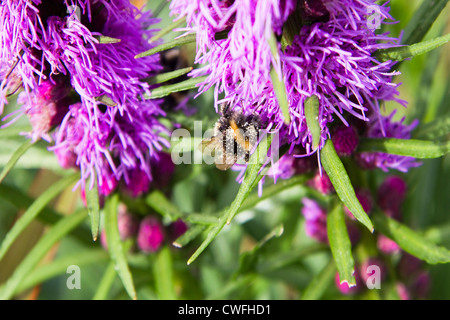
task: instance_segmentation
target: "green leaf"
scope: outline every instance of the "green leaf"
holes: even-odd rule
[[[150,37],[149,43],[152,43],[158,40],[167,34],[171,32],[175,32],[174,29],[185,23],[186,23],[186,19],[184,17],[174,21],[173,22],[162,29],[151,38]]]
[[[331,139],[327,139],[325,144],[321,151],[321,161],[322,165],[329,177],[335,189],[337,194],[345,206],[348,208],[355,218],[368,228],[370,232],[373,232],[373,225],[357,198],[349,177],[341,161],[336,152]]]
[[[377,58],[380,62],[383,62],[391,60],[396,61],[402,61],[406,59],[414,57],[419,55],[424,54],[437,48],[447,43],[450,39],[450,34],[426,41],[407,46],[397,47],[385,49],[378,50],[375,54]]]
[[[351,242],[350,241],[345,220],[345,216],[341,205],[335,205],[331,212],[327,215],[327,233],[331,251],[339,273],[340,283],[347,283],[349,287],[356,286],[356,280],[354,276],[354,260],[352,254]]]
[[[193,68],[191,67],[186,67],[188,68],[177,69],[177,70],[165,73],[159,74],[154,77],[150,78],[148,82],[151,84],[159,84],[176,78],[186,74],[193,70]]]
[[[265,138],[260,141],[258,146],[256,150],[249,159],[249,163],[246,170],[244,178],[239,189],[238,193],[236,197],[230,206],[227,220],[227,224],[230,224],[232,220],[237,213],[240,208],[245,200],[253,189],[261,179],[262,175],[260,174],[260,170],[265,162],[266,157],[272,141],[272,135],[266,135]]]
[[[247,251],[241,254],[240,259],[239,267],[237,271],[234,276],[254,271],[256,267],[259,258],[259,254],[264,245],[272,239],[280,237],[284,233],[284,229],[282,225],[277,226],[270,232],[261,240],[249,251]]]
[[[100,223],[100,205],[98,189],[98,185],[97,178],[96,174],[92,174],[90,179],[90,183],[85,185],[86,201],[89,214],[91,222],[91,230],[92,236],[94,241],[96,241],[98,236]],[[91,188],[89,187],[92,182],[93,187]]]
[[[108,248],[112,259],[114,261],[116,270],[122,282],[127,293],[132,299],[136,300],[136,293],[131,273],[128,266],[118,227],[118,209],[119,199],[117,194],[115,194],[108,198],[105,205],[105,230]]]
[[[199,235],[206,227],[203,225],[192,225],[194,226],[190,226],[186,232],[175,240],[172,244],[174,246],[178,248],[179,248],[183,247],[189,243]]]
[[[450,224],[444,224],[446,225],[441,225],[433,227],[428,228],[423,234],[424,237],[428,240],[434,243],[445,243],[450,241]]]
[[[71,214],[62,219],[47,232],[43,236],[23,260],[5,284],[4,288],[0,293],[0,299],[3,300],[9,299],[16,293],[18,288],[31,271],[54,245],[58,241],[87,218],[87,210],[84,209]]]
[[[336,265],[332,259],[323,269],[321,272],[314,276],[314,277],[309,284],[305,289],[301,298],[303,300],[319,300],[323,296],[325,292],[333,282],[335,275],[336,269]]]
[[[4,184],[0,184],[0,197],[14,206],[18,209],[25,209],[33,204],[34,199],[26,194],[21,190],[15,187]],[[40,221],[46,224],[52,225],[56,223],[61,220],[65,216],[61,214],[48,207],[44,207],[41,211],[37,217]],[[74,236],[80,241],[88,244],[92,244],[92,238],[89,231],[83,226],[79,226],[74,230],[70,233]]]
[[[373,220],[376,227],[379,231],[397,243],[403,250],[420,259],[425,261],[430,264],[445,263],[450,263],[450,251],[443,247],[435,245],[434,243],[428,240],[419,233],[411,229],[405,225],[387,216],[383,213],[378,211],[373,213]]]
[[[272,67],[270,71],[271,80],[272,80],[273,89],[276,95],[278,103],[282,111],[284,118],[284,122],[289,125],[290,119],[289,106],[287,97],[286,86],[282,77],[277,73],[276,68]],[[274,56],[275,60],[279,61],[278,45],[274,34],[272,33],[268,41],[272,55]]]
[[[158,190],[153,190],[146,198],[146,204],[150,206],[154,210],[159,213],[164,217],[164,216],[168,217],[172,222],[183,216],[183,213],[174,205],[170,202],[162,192]]]
[[[319,147],[321,136],[321,129],[318,118],[319,114],[319,101],[316,95],[311,97],[307,98],[304,105],[305,115],[306,121],[308,128],[311,133],[313,142],[313,150],[315,150]]]
[[[31,145],[31,146],[26,153],[22,154],[18,160],[14,165],[14,168],[37,169],[49,169],[55,171],[63,171],[56,158],[53,153],[48,152],[46,142],[39,141]],[[2,139],[2,148],[0,148],[0,166],[5,167],[11,159],[11,154],[15,153],[24,143],[23,139],[17,137],[13,138]]]
[[[251,156],[246,170],[245,175],[237,194],[231,205],[225,210],[223,212],[218,219],[217,225],[210,227],[206,238],[199,247],[188,260],[187,264],[191,264],[201,254],[220,232],[226,224],[229,224],[238,211],[245,200],[262,177],[259,172],[263,164],[270,146],[272,138],[272,135],[267,135],[258,145],[257,149],[255,151]]]
[[[81,252],[77,252],[73,254],[69,254],[59,258],[57,258],[51,262],[38,267],[28,274],[17,288],[17,292],[22,292],[34,286],[42,283],[52,278],[66,273],[68,266],[72,265],[76,260],[76,265],[80,267],[93,264],[97,264],[103,262],[108,261],[109,257],[105,250],[103,248],[99,249],[94,249],[90,248]]]
[[[419,139],[423,139],[434,140],[445,136],[450,133],[450,113],[439,117],[433,121],[429,123],[423,125],[418,128],[414,133],[414,137]]]
[[[329,252],[329,246],[321,243],[314,243],[298,248],[293,249],[288,252],[276,253],[272,256],[264,260],[259,262],[257,268],[257,272],[261,274],[269,274],[274,271],[285,267],[299,262],[305,257],[311,254],[315,254],[319,252]]]
[[[20,158],[33,144],[34,143],[30,140],[26,140],[13,154],[3,169],[0,174],[0,183],[3,181],[6,176],[15,165]]]
[[[15,223],[9,231],[5,237],[1,245],[0,250],[0,261],[7,251],[20,234],[37,216],[45,207],[49,202],[65,189],[79,179],[79,173],[76,173],[60,180],[54,184],[42,193],[30,206],[24,213]]]
[[[424,140],[406,139],[383,138],[378,139],[361,139],[357,152],[379,152],[397,155],[414,157],[420,159],[438,158],[450,152],[450,141],[438,142]]]
[[[413,44],[418,42],[422,40],[448,2],[448,0],[429,0],[427,1],[423,1],[421,6],[417,10],[409,22],[405,29],[402,43],[407,44]]]
[[[93,297],[93,300],[106,300],[108,296],[108,294],[117,274],[115,270],[115,264],[112,260],[107,267],[98,287]]]
[[[156,47],[141,53],[135,56],[136,59],[152,55],[175,47],[187,44],[196,42],[196,34],[188,34],[188,35],[180,37],[172,41],[167,42]]]
[[[173,84],[162,86],[159,87],[152,90],[150,96],[145,95],[145,99],[155,99],[164,97],[170,95],[171,93],[183,91],[197,88],[198,84],[204,82],[207,77],[208,76],[203,76],[201,77],[191,78],[187,80]]]
[[[241,212],[253,208],[255,205],[264,200],[272,197],[276,194],[295,186],[302,185],[311,178],[307,175],[296,175],[289,179],[284,179],[278,180],[276,184],[265,186],[260,197],[258,193],[251,193],[242,204],[239,210]]]
[[[109,36],[105,36],[101,35],[103,36],[95,36],[95,37],[99,42],[99,44],[108,44],[117,43],[121,42],[121,39],[117,38],[107,37]]]
[[[172,258],[171,253],[168,247],[164,246],[156,255],[156,259],[153,265],[153,271],[155,282],[156,291],[159,299],[164,300],[172,300],[176,299],[176,294],[174,289],[173,274]]]

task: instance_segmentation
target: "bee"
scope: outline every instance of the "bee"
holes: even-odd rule
[[[257,142],[261,125],[260,117],[257,114],[245,115],[240,111],[235,111],[227,104],[222,104],[221,109],[221,116],[216,123],[214,130],[214,134],[211,138],[203,140],[200,145],[203,153],[207,153],[214,157],[216,167],[220,170],[225,171],[234,165],[237,161],[242,159],[248,163],[251,151]]]

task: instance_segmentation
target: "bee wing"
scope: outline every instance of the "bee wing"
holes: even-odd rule
[[[221,160],[222,161],[216,161],[215,163],[216,167],[220,170],[225,171],[232,167],[236,162],[237,160],[236,156],[232,155],[231,156],[229,155],[224,154]]]
[[[212,156],[214,157],[215,153],[215,146],[217,142],[217,140],[215,136],[212,137],[207,139],[202,140],[198,147],[201,152],[204,153],[208,153]]]

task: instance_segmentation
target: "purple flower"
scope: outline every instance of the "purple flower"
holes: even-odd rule
[[[330,134],[328,126],[337,117],[346,126],[350,125],[344,116],[350,115],[369,122],[368,114],[372,112],[379,113],[379,100],[395,100],[403,104],[397,97],[397,85],[390,80],[395,73],[391,72],[393,61],[379,62],[372,55],[377,49],[393,47],[399,40],[376,32],[368,20],[369,9],[376,8],[382,21],[391,19],[387,5],[378,5],[372,0],[304,0],[299,2],[291,0],[274,0],[266,1],[246,0],[224,1],[206,0],[198,1],[174,0],[171,4],[172,14],[187,17],[187,32],[195,31],[197,35],[197,57],[196,62],[205,66],[191,72],[192,76],[207,75],[206,79],[200,86],[200,93],[214,86],[216,105],[225,101],[247,114],[255,112],[260,115],[266,129],[277,130],[283,133],[282,139],[292,146],[301,146],[307,155],[316,152],[312,148],[312,137],[305,120],[304,101],[313,95],[317,96],[319,101],[319,122],[321,129],[320,149]],[[290,123],[286,125],[274,92],[270,72],[273,67],[285,82],[289,107]],[[268,41],[273,34],[285,40],[283,47],[278,43],[279,56],[272,54]],[[215,39],[215,34],[224,31],[228,33],[226,39]],[[349,142],[350,148],[347,152],[353,151],[354,142]],[[219,101],[219,94],[225,97]]]
[[[366,135],[369,138],[387,138],[410,139],[412,130],[418,125],[418,120],[413,121],[410,125],[403,124],[405,119],[404,117],[399,121],[394,121],[393,118],[396,112],[395,110],[387,117],[379,115],[374,116],[369,124]],[[356,160],[360,166],[366,169],[370,169],[379,168],[386,172],[390,169],[394,169],[402,172],[406,172],[411,168],[420,166],[422,162],[417,162],[415,158],[404,156],[394,155],[378,152],[364,152],[356,155]]]
[[[396,242],[387,237],[382,234],[379,234],[377,238],[377,247],[380,251],[381,252],[385,254],[392,254],[400,252],[401,249]]]
[[[339,156],[349,156],[353,154],[357,147],[359,142],[359,138],[356,129],[352,126],[339,125],[331,134],[331,138],[336,151]]]
[[[143,219],[140,224],[138,233],[137,238],[137,243],[140,250],[146,253],[154,253],[159,249],[163,242],[165,237],[163,227],[157,218],[150,216]]]
[[[397,220],[401,220],[402,213],[401,209],[407,193],[407,185],[405,181],[401,178],[397,176],[388,176],[383,182],[380,186],[378,190],[378,204],[383,211],[386,215]]]
[[[301,212],[305,219],[305,229],[308,236],[313,238],[320,242],[324,243],[328,243],[327,229],[326,224],[326,210],[319,206],[317,202],[311,199],[304,197],[302,200],[303,206]]]
[[[331,193],[335,192],[334,186],[332,185],[331,181],[326,173],[322,172],[323,173],[317,172],[313,178],[309,181],[308,180],[308,185],[325,195],[331,194]]]
[[[168,142],[162,136],[168,130],[158,121],[158,117],[164,115],[159,101],[145,100],[145,96],[150,94],[150,85],[141,80],[162,70],[158,55],[135,60],[135,55],[152,47],[146,41],[154,32],[148,28],[157,21],[151,17],[150,12],[142,12],[125,0],[110,1],[102,0],[27,1],[23,0],[6,0],[0,6],[0,61],[1,65],[0,112],[6,102],[6,96],[17,90],[17,83],[24,88],[18,99],[23,106],[21,111],[29,116],[33,129],[30,135],[34,140],[41,138],[56,141],[52,148],[63,168],[78,167],[81,171],[81,187],[89,177],[97,176],[100,193],[106,195],[113,191],[121,180],[128,185],[135,172],[141,172],[150,183],[152,179],[152,164],[164,146],[168,146]],[[103,36],[119,39],[119,43],[100,43],[98,38]],[[141,193],[149,184],[142,183],[139,190],[134,190],[135,195]]]

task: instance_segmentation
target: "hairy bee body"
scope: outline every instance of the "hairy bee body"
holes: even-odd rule
[[[221,170],[226,170],[233,166],[238,160],[242,159],[248,163],[250,154],[258,140],[259,130],[261,126],[261,122],[259,116],[255,114],[245,115],[241,112],[232,110],[228,105],[223,104],[221,110],[222,115],[216,123],[213,138],[202,140],[202,151],[208,150],[214,157],[216,167]]]

